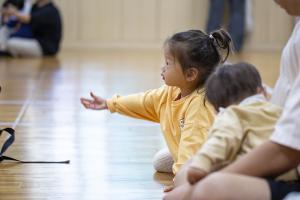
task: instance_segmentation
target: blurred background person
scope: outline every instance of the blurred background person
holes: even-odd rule
[[[6,49],[6,44],[8,39],[14,37],[18,37],[31,38],[33,37],[31,27],[29,24],[25,24],[20,22],[15,16],[9,14],[8,11],[10,9],[15,9],[19,11],[20,13],[25,14],[29,14],[29,13],[31,9],[31,4],[30,0],[7,0],[2,4],[1,17],[0,38],[0,50],[3,50],[2,51]]]
[[[22,30],[7,38],[7,40],[3,42],[4,51],[14,56],[27,57],[40,57],[44,55],[55,55],[59,51],[62,34],[62,25],[60,13],[54,3],[50,0],[36,0],[31,10],[28,14],[20,12],[15,6],[9,5],[5,11],[5,14],[15,17],[20,23],[26,25],[30,25],[30,29],[26,31],[22,31]]]
[[[226,3],[228,3],[229,10],[228,15],[229,13],[228,20],[228,28],[226,28],[232,37],[236,51],[239,52],[242,50],[244,40],[246,24],[246,19],[248,20],[248,23],[251,23],[248,18],[246,18],[246,6],[251,4],[247,4],[247,0],[210,0],[209,3],[210,3],[209,10],[209,14],[207,22],[207,32],[210,32],[221,27],[223,22]]]

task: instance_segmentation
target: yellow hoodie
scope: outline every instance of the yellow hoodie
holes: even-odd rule
[[[206,140],[208,131],[213,122],[214,116],[214,110],[208,102],[204,102],[204,90],[197,90],[187,96],[175,101],[175,100],[180,94],[180,89],[176,87],[164,86],[163,87],[141,93],[124,96],[115,95],[112,99],[107,100],[107,104],[109,109],[112,113],[115,112],[132,117],[160,123],[167,145],[174,160],[173,170],[174,175],[186,161],[191,158],[204,143]]]

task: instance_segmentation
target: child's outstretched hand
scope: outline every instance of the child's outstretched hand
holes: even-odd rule
[[[207,175],[207,172],[204,171],[200,169],[193,167],[189,167],[187,174],[187,179],[189,183],[193,185],[194,184],[201,180],[202,179]]]
[[[107,100],[100,97],[96,96],[91,92],[90,93],[90,97],[91,95],[92,99],[81,98],[80,100],[84,107],[88,109],[99,110],[101,110],[108,109],[106,101]]]

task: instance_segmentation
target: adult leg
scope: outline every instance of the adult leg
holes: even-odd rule
[[[246,4],[245,0],[229,0],[230,4],[229,6],[230,8],[230,14],[229,25],[228,30],[233,40],[235,48],[237,52],[241,51],[244,39],[245,25],[245,14],[246,10],[245,6]]]
[[[191,199],[209,199],[213,200],[217,199],[232,200],[241,200],[239,199],[248,200],[254,200],[252,199],[261,200],[266,200],[271,199],[271,195],[270,190],[268,184],[266,180],[254,177],[240,175],[236,174],[218,173],[213,173],[203,180],[196,184],[193,190],[191,195]]]
[[[153,159],[153,165],[154,169],[158,172],[171,173],[173,173],[172,168],[172,167],[174,163],[172,156],[167,148],[165,148],[156,153],[156,154]]]
[[[191,194],[193,187],[188,183],[186,183],[182,185],[173,189],[171,192],[166,193],[164,197],[163,196],[163,200],[190,200],[191,196],[192,192]]]
[[[225,0],[210,0],[209,13],[207,22],[207,26],[206,29],[207,33],[209,33],[215,30],[220,28],[222,18],[223,18],[225,4]]]
[[[7,41],[7,51],[13,55],[13,56],[30,57],[40,57],[43,55],[42,50],[37,40],[33,39],[16,38],[12,38]]]
[[[227,200],[254,200],[252,199],[261,200],[267,200],[271,199],[271,195],[270,191],[269,186],[266,180],[258,178],[240,175],[236,174],[222,173],[213,173],[204,179],[193,186],[186,184],[183,185],[166,194],[164,198],[166,200],[176,199],[181,200],[188,199],[195,200],[199,200],[203,199],[208,200],[220,200],[218,199]]]

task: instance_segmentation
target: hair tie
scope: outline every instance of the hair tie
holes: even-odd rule
[[[211,33],[209,36],[210,39],[214,39],[214,37]]]

